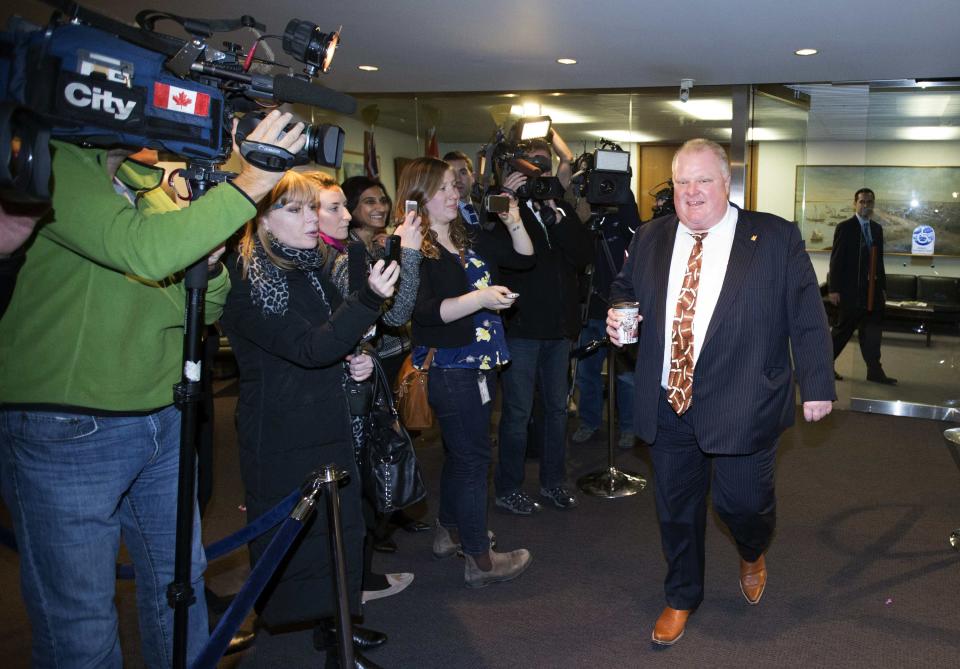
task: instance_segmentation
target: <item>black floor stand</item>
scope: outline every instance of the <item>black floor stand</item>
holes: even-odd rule
[[[616,394],[616,350],[614,345],[608,342],[607,373],[607,411],[608,433],[608,468],[581,477],[577,482],[578,487],[583,493],[593,496],[607,498],[617,498],[636,494],[646,488],[646,480],[637,473],[619,470],[615,464],[615,451],[614,447]],[[602,344],[603,339],[587,345],[584,349],[592,350]]]

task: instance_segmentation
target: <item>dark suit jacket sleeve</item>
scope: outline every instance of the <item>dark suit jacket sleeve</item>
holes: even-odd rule
[[[845,272],[844,263],[849,253],[848,245],[850,244],[849,235],[845,234],[844,229],[847,222],[845,221],[837,225],[835,229],[833,244],[830,257],[828,281],[828,291],[832,293],[842,293],[844,270]]]
[[[634,301],[636,298],[631,277],[633,276],[634,266],[638,253],[639,244],[642,236],[635,234],[629,247],[626,259],[619,273],[613,281],[610,288],[609,297],[610,305],[617,301]]]
[[[789,334],[798,383],[803,401],[836,400],[833,372],[833,353],[828,324],[819,291],[816,275],[797,226],[790,226],[786,298]]]
[[[877,279],[877,290],[885,291],[885,271],[884,248],[883,230],[881,226],[873,221],[871,221],[871,234],[878,248]]]

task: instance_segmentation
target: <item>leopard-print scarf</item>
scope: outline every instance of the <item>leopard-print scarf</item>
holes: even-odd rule
[[[288,309],[289,293],[287,271],[274,264],[267,255],[259,239],[254,241],[254,251],[249,270],[251,285],[251,296],[254,303],[261,308],[263,315],[284,315]],[[304,273],[313,287],[320,296],[327,310],[327,315],[331,314],[331,307],[321,283],[321,275],[324,269],[324,256],[316,249],[296,249],[285,246],[275,239],[270,239],[271,250],[280,257],[292,263],[296,269]]]

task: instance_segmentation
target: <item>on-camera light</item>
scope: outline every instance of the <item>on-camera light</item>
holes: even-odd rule
[[[523,118],[518,121],[518,132],[520,141],[525,141],[535,139],[541,139],[546,138],[549,134],[552,119],[548,116],[541,116],[539,117],[529,117]]]
[[[595,150],[594,165],[595,169],[603,171],[607,171],[622,172],[626,173],[630,171],[629,162],[631,154],[627,151],[617,151],[601,149]]]
[[[283,47],[284,51],[306,65],[312,77],[318,69],[322,73],[327,73],[332,63],[334,54],[340,40],[340,30],[329,33],[323,33],[317,25],[311,22],[293,19],[287,25],[283,38]]]

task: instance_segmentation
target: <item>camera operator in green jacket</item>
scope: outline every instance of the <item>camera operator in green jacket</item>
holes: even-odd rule
[[[180,413],[173,405],[173,385],[180,379],[185,293],[180,271],[207,255],[212,276],[206,298],[206,319],[210,323],[220,315],[230,284],[218,261],[223,242],[256,213],[255,205],[283,176],[245,163],[233,182],[216,185],[187,209],[178,209],[158,187],[163,171],[127,159],[132,149],[90,149],[53,141],[53,205],[25,250],[25,258],[8,308],[0,323],[0,472],[4,499],[11,513],[21,556],[22,597],[32,624],[33,666],[73,666],[122,667],[114,599],[116,558],[121,536],[131,555],[137,577],[137,600],[144,660],[149,667],[170,667],[172,660],[173,611],[166,602],[166,586],[173,580],[180,430]],[[202,579],[205,560],[195,511],[191,576],[195,599],[189,610],[188,662],[202,649],[208,634]],[[291,115],[273,111],[247,137],[298,152],[304,144],[302,123],[283,135]]]

